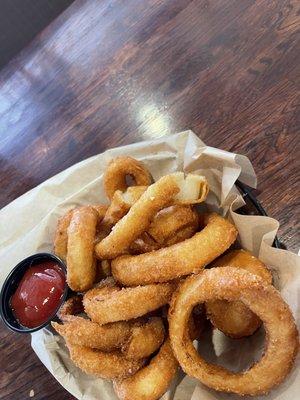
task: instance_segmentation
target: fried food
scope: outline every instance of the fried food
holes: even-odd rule
[[[67,281],[69,286],[72,290],[80,292],[91,288],[94,282],[96,274],[96,261],[94,257],[94,241],[96,232],[96,228],[98,220],[98,214],[92,206],[84,206],[74,210],[72,216],[68,230],[67,259]]]
[[[145,359],[129,360],[119,351],[111,352],[103,352],[89,347],[72,344],[68,342],[66,343],[70,353],[70,357],[76,366],[86,373],[102,378],[108,379],[123,378],[130,376],[136,373],[145,363]]]
[[[57,226],[55,233],[54,242],[54,253],[64,261],[66,261],[67,255],[67,243],[68,239],[67,230],[70,224],[71,219],[73,214],[73,210],[69,210],[66,214],[59,218]]]
[[[168,283],[164,284],[153,284],[145,286],[141,286],[130,288],[121,288],[115,285],[108,286],[104,285],[101,287],[93,288],[84,294],[83,301],[85,311],[92,321],[102,324],[118,321],[130,320],[144,315],[151,311],[155,310],[168,303],[176,286],[174,283]]]
[[[134,180],[135,186],[147,186],[151,184],[153,180],[151,175],[143,163],[133,158],[121,156],[117,157],[110,162],[104,174],[103,181],[105,193],[110,200],[113,198],[114,193],[118,190],[124,192],[128,186],[126,181],[126,177],[130,176]]]
[[[136,255],[146,253],[152,251],[157,250],[162,247],[156,242],[154,240],[147,232],[145,232],[131,244],[129,250],[130,254]]]
[[[64,215],[59,219],[55,233],[54,242],[54,253],[64,261],[66,261],[67,255],[67,246],[68,236],[67,231],[71,221],[74,209],[71,209]],[[100,204],[91,206],[97,211],[98,215],[98,223],[103,219],[106,213],[108,206]]]
[[[83,317],[76,315],[83,312],[82,298],[79,296],[74,296],[65,302],[60,311],[59,316],[63,324],[52,322],[53,328],[69,343],[76,345],[88,347],[107,352],[119,349],[127,359],[139,359],[148,357],[158,349],[164,341],[165,331],[163,320],[159,317],[144,317],[136,320],[115,322],[103,325],[101,325]]]
[[[222,300],[216,300],[205,304],[208,317],[214,326],[220,330],[225,334],[233,338],[239,338],[251,335],[260,327],[261,321],[256,314],[255,314],[240,301],[230,302]],[[250,253],[244,250],[234,250],[217,260],[213,265],[213,267],[227,267],[241,268],[262,278],[266,283],[271,284],[272,282],[272,276],[270,272],[264,264]]]
[[[127,188],[125,192],[120,191],[122,190],[117,190],[114,194],[112,198],[111,203],[106,212],[102,222],[102,226],[108,231],[124,216],[126,215],[129,210],[138,200],[141,196],[146,190],[148,186],[132,186]]]
[[[53,328],[70,344],[88,347],[107,352],[121,348],[124,343],[130,337],[131,327],[129,323],[121,321],[110,324],[101,325],[79,316],[73,316],[68,318],[68,321],[61,324],[52,321]],[[143,357],[135,357],[139,359]]]
[[[160,248],[169,246],[189,238],[196,232],[199,225],[198,213],[189,206],[178,205],[174,205],[163,209],[155,215],[148,229],[137,239],[130,245],[130,254],[140,254],[156,250]]]
[[[98,222],[101,222],[105,216],[106,213],[108,209],[108,206],[103,204],[97,204],[95,205],[91,205],[91,206],[98,214]]]
[[[117,281],[126,286],[142,285],[157,282],[166,282],[189,274],[198,272],[229,248],[231,244],[235,241],[237,235],[237,231],[234,225],[227,220],[215,213],[205,215],[205,228],[189,239],[171,246],[144,254],[131,256],[127,255],[114,259],[111,264],[112,274]]]
[[[114,388],[116,393],[120,400],[158,400],[167,390],[172,380],[175,376],[178,370],[178,363],[174,355],[168,338],[167,339],[156,356],[151,360],[149,365],[143,368],[132,376],[123,380],[116,380],[114,383]]]
[[[96,255],[101,259],[111,259],[126,252],[132,242],[140,236],[148,227],[152,219],[157,212],[168,204],[179,191],[179,189],[174,179],[170,174],[160,179],[146,190],[135,204],[131,207],[129,211],[114,227],[110,234],[95,246]]]
[[[101,262],[101,268],[104,276],[107,277],[111,276],[111,269],[110,260],[103,260],[99,261]]]
[[[169,312],[169,332],[173,351],[183,370],[188,374],[207,386],[216,390],[244,395],[253,395],[266,394],[275,386],[281,383],[292,368],[299,346],[299,339],[296,324],[288,306],[281,297],[279,292],[272,286],[264,282],[261,278],[242,269],[230,267],[219,267],[206,270],[197,275],[189,277],[183,282],[173,296]],[[219,299],[230,301],[241,301],[255,313],[263,321],[266,332],[266,341],[264,354],[260,360],[247,370],[239,373],[232,372],[220,366],[208,363],[200,356],[194,347],[191,340],[187,334],[187,322],[195,304],[214,300]]]
[[[180,188],[180,192],[175,196],[174,200],[174,204],[197,204],[205,201],[209,191],[209,186],[207,181],[205,177],[200,175],[192,174],[188,174],[186,175],[182,172],[178,172],[173,174],[174,178],[176,179],[177,183]]]
[[[119,322],[108,324],[102,326],[87,319],[76,315],[83,312],[84,310],[81,296],[73,296],[66,301],[61,308],[58,315],[63,324],[52,322],[53,328],[69,343],[76,345],[84,346],[106,351],[111,351],[122,347],[130,337],[132,328],[132,324],[128,322]]]
[[[161,318],[157,317],[151,317],[148,321],[140,320],[142,321],[135,322],[132,326],[130,335],[127,341],[123,345],[121,350],[127,359],[135,359],[144,358],[149,356],[155,352],[162,344],[164,340],[165,334],[165,329]]]
[[[153,219],[148,229],[147,228],[147,233],[158,243],[163,246],[179,232],[183,229],[189,226],[193,228],[191,232],[195,233],[198,227],[198,213],[189,206],[179,205],[174,205],[163,209],[156,214]]]
[[[68,321],[69,317],[71,317],[77,314],[84,312],[84,309],[82,301],[82,297],[83,296],[75,295],[66,300],[60,308],[58,312],[58,316],[61,321]]]

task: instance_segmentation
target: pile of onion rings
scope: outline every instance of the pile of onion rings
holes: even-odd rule
[[[272,285],[272,275],[266,266],[249,252],[236,250],[225,253],[235,242],[238,234],[236,227],[227,219],[215,213],[200,214],[196,205],[205,201],[209,190],[206,177],[180,172],[164,176],[154,182],[151,174],[143,163],[130,157],[118,157],[109,163],[103,177],[104,189],[111,204],[84,205],[70,210],[58,220],[54,241],[54,252],[67,263],[67,281],[70,288],[77,293],[66,301],[58,313],[61,323],[52,322],[54,330],[64,338],[74,364],[86,373],[113,381],[114,390],[120,400],[158,400],[167,390],[180,369],[214,390],[243,395],[257,395],[266,393],[283,381],[292,367],[298,350],[298,332],[291,312],[279,293]],[[238,338],[252,335],[262,324],[266,327],[267,339],[264,357],[247,371],[233,373],[220,366],[210,364],[197,353],[192,341],[198,340],[200,347],[203,333],[209,329],[218,329],[228,336]],[[128,176],[133,180],[134,186],[128,186]]]

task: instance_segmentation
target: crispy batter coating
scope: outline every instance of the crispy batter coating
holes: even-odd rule
[[[147,232],[155,241],[163,246],[167,241],[183,229],[190,226],[194,228],[194,234],[198,227],[198,213],[189,206],[179,205],[174,205],[163,209],[156,214],[153,219],[147,231]]]
[[[77,314],[84,312],[84,309],[82,301],[82,296],[76,295],[75,295],[66,300],[60,308],[58,312],[58,317],[59,317],[61,321],[68,321],[69,317],[72,317]]]
[[[112,160],[109,164],[104,174],[103,181],[105,191],[108,198],[112,199],[114,194],[116,190],[120,190],[124,192],[128,186],[126,180],[126,176],[131,176],[134,181],[136,186],[147,186],[151,184],[153,180],[151,175],[143,163],[135,159],[128,156],[119,156]]]
[[[67,231],[71,221],[74,209],[71,209],[64,215],[58,220],[57,227],[55,232],[54,243],[54,253],[64,261],[66,261],[67,255],[67,246],[68,236]],[[104,217],[106,213],[108,206],[100,204],[91,206],[97,211],[98,215],[98,224]]]
[[[97,210],[98,216],[98,222],[102,221],[105,216],[106,212],[107,212],[108,206],[106,205],[101,204],[97,204],[95,205],[91,205],[91,207],[95,209],[96,212]]]
[[[69,343],[77,345],[89,347],[103,351],[108,352],[118,349],[129,359],[139,359],[148,357],[160,347],[164,340],[165,330],[163,322],[160,317],[150,317],[127,321],[122,321],[101,325],[83,317],[74,314],[83,313],[82,296],[73,296],[67,300],[61,308],[59,314],[60,319],[62,320],[63,324],[52,322],[53,328]]]
[[[175,376],[178,370],[178,363],[173,354],[169,339],[167,339],[156,356],[152,359],[149,365],[143,368],[138,372],[132,376],[123,380],[118,380],[114,382],[114,388],[116,393],[120,400],[158,400],[167,390],[172,380]]]
[[[76,316],[69,316],[68,321],[61,324],[52,321],[53,328],[69,343],[76,345],[84,346],[108,352],[122,347],[122,346],[128,339],[130,337],[131,329],[130,323],[122,321],[104,325],[100,325],[82,317]],[[136,358],[142,358],[141,356]]]
[[[147,232],[145,232],[131,244],[129,250],[130,254],[136,255],[146,253],[152,251],[157,250],[162,247],[156,242],[154,240]]]
[[[124,254],[132,242],[136,239],[147,229],[150,224],[152,219],[157,212],[168,204],[179,190],[174,178],[170,175],[167,175],[158,180],[157,182],[150,186],[146,190],[135,204],[131,207],[129,211],[114,227],[110,234],[95,246],[96,255],[101,259],[111,259],[116,257],[121,254]]]
[[[208,316],[214,326],[228,336],[235,338],[239,338],[251,335],[261,326],[261,320],[255,314],[240,301],[232,302],[221,300],[216,300],[211,302],[206,302],[206,308]],[[237,268],[241,268],[262,278],[266,283],[271,284],[272,282],[272,276],[270,272],[264,264],[250,253],[244,250],[234,250],[217,260],[213,265],[213,267],[223,267],[227,266]]]
[[[67,256],[67,243],[68,239],[67,230],[69,226],[73,214],[73,210],[70,210],[58,220],[57,227],[55,232],[54,243],[54,253],[64,261],[66,260]]]
[[[156,282],[164,282],[172,280],[179,277],[198,272],[229,248],[231,244],[235,241],[237,235],[237,231],[234,225],[227,220],[215,213],[205,215],[205,228],[189,239],[166,248],[144,254],[132,256],[128,255],[116,258],[111,265],[112,273],[116,280],[126,286],[141,285]]]
[[[219,267],[206,270],[185,280],[174,294],[169,311],[169,332],[173,351],[183,370],[189,375],[198,379],[207,386],[216,390],[244,395],[256,395],[268,393],[274,387],[283,381],[291,369],[298,351],[299,339],[296,324],[288,306],[274,287],[264,282],[261,278],[242,269],[230,267]],[[241,301],[263,320],[266,333],[265,353],[260,360],[247,370],[239,373],[232,372],[220,366],[208,363],[201,357],[194,347],[190,338],[186,333],[187,324],[191,312],[196,304],[219,299],[230,301]]]
[[[127,341],[123,345],[121,350],[124,355],[129,359],[136,359],[148,357],[156,351],[160,347],[164,340],[165,334],[165,330],[162,319],[158,317],[152,317],[147,321],[143,321],[143,320],[133,323],[130,336]]]
[[[67,281],[70,288],[75,291],[83,291],[89,289],[94,283],[96,275],[96,261],[94,257],[94,243],[98,218],[98,214],[92,206],[85,206],[74,210],[72,216],[68,230],[67,263]]]
[[[108,379],[123,378],[130,376],[136,373],[145,363],[145,359],[133,360],[129,360],[125,358],[123,354],[117,351],[113,352],[105,352],[87,347],[73,344],[66,342],[70,353],[70,357],[76,366],[86,373],[102,378]]]
[[[123,380],[118,380],[114,382],[114,388],[116,393],[120,400],[157,400],[166,392],[177,372],[178,368],[178,363],[173,354],[169,339],[167,339],[156,356],[151,361],[149,365],[143,368],[134,375]]]
[[[132,288],[120,288],[117,286],[105,286],[89,290],[84,296],[83,301],[85,311],[90,318],[95,322],[102,324],[118,321],[128,320],[142,316],[168,303],[176,286],[174,283],[167,283],[165,284],[155,284],[144,286],[140,286]]]
[[[126,215],[129,210],[136,202],[146,190],[148,186],[132,186],[127,188],[125,192],[120,191],[122,190],[117,190],[114,194],[112,198],[111,203],[107,210],[102,222],[102,226],[109,231],[122,217]]]

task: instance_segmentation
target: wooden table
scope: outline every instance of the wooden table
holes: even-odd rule
[[[297,250],[299,239],[296,234],[299,217],[299,78],[300,53],[299,28],[299,1],[210,0],[196,1],[185,0],[121,1],[83,1],[77,1],[43,32],[11,63],[0,74],[0,208],[51,176],[79,161],[109,148],[151,138],[155,138],[190,128],[204,140],[207,144],[247,155],[253,163],[258,176],[259,188],[258,196],[269,214],[281,222],[280,239],[290,250]],[[34,399],[73,399],[47,371],[30,348],[29,338],[8,332],[2,324],[0,330],[1,361],[0,396],[3,400],[28,399],[30,390],[34,391]]]

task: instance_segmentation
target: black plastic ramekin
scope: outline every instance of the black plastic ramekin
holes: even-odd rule
[[[15,292],[20,282],[28,268],[46,261],[55,261],[66,275],[66,266],[62,260],[56,256],[50,253],[37,253],[19,262],[9,274],[3,284],[0,297],[0,311],[1,317],[6,326],[12,330],[19,333],[31,333],[39,330],[47,326],[55,317],[60,307],[67,297],[68,291],[68,287],[65,279],[65,287],[60,303],[57,308],[42,325],[32,328],[27,328],[20,324],[14,315],[10,305],[10,299]]]

